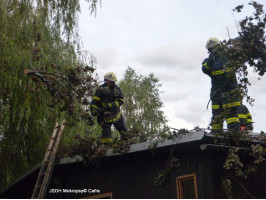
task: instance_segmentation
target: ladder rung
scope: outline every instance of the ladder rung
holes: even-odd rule
[[[42,185],[35,185],[35,189],[36,187],[37,189],[42,187],[40,186]]]
[[[46,172],[42,173],[40,173],[41,176],[45,176]]]
[[[46,151],[48,152],[49,151],[50,152],[54,149],[51,148]]]
[[[56,136],[52,138],[51,137],[50,141],[54,140],[58,137]]]
[[[42,171],[46,169],[49,163],[48,162],[50,161],[45,161],[47,162],[43,162],[41,169]]]
[[[45,196],[44,191],[46,191],[49,184],[50,179],[53,169],[54,162],[58,145],[61,137],[62,132],[64,128],[64,126],[65,120],[64,119],[62,125],[58,125],[57,121],[56,124],[56,125],[49,143],[44,159],[40,170],[32,196],[32,198],[44,198]]]
[[[40,185],[35,186],[35,188],[39,189],[40,188],[46,186],[44,185],[48,185],[45,183],[43,183]]]

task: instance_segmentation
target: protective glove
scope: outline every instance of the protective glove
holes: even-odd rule
[[[214,62],[215,54],[214,52],[211,52],[208,59],[207,64],[209,67],[212,67]]]
[[[253,124],[248,124],[247,127],[248,130],[253,130],[254,129]]]
[[[111,108],[115,108],[119,106],[114,102],[108,102],[110,103],[106,103],[106,107]]]
[[[215,53],[216,52],[212,51],[209,56],[210,57],[208,58],[213,60],[215,57]]]
[[[95,109],[91,109],[91,112],[93,116],[99,116],[99,112]]]
[[[108,122],[110,120],[112,116],[110,112],[105,112],[103,113],[104,119],[106,119]]]

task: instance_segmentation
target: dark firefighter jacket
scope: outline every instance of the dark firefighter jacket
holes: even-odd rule
[[[237,107],[238,116],[240,121],[240,126],[244,126],[245,127],[249,130],[253,130],[252,118],[250,113],[249,112],[248,108],[244,105],[240,105],[242,106]]]
[[[120,110],[120,106],[124,103],[124,98],[123,94],[121,90],[118,86],[115,85],[111,87],[108,87],[105,83],[97,88],[95,94],[94,94],[91,106],[92,114],[97,113],[98,121],[99,123],[104,122],[110,123],[114,123],[119,120],[122,114]]]
[[[231,69],[225,67],[226,60],[217,55],[215,52],[211,52],[209,58],[207,58],[203,61],[202,66],[202,71],[209,76],[210,76],[211,80],[211,86],[212,84],[211,92],[210,97],[211,95],[211,99],[213,99],[215,95],[223,94],[223,93],[231,91],[231,90],[236,88],[237,84],[236,75],[234,74],[232,75],[228,78],[227,76]],[[237,101],[239,104],[240,105],[240,101]]]

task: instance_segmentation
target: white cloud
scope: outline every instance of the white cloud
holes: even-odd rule
[[[169,103],[172,103],[177,104],[188,99],[191,95],[191,93],[190,92],[185,90],[172,92],[173,91],[169,92],[168,93],[169,89],[168,91],[163,93],[164,94],[161,94],[163,102],[171,104]]]
[[[102,68],[109,69],[114,65],[116,64],[118,59],[119,53],[116,49],[110,48],[106,48],[108,49],[103,49],[94,51],[94,54],[97,59],[97,63],[99,60],[98,67]]]
[[[156,67],[172,68],[171,71],[175,68],[181,70],[193,69],[196,65],[200,65],[201,63],[199,64],[197,59],[201,59],[204,57],[204,53],[202,53],[204,49],[201,44],[194,42],[194,43],[190,41],[179,40],[177,41],[172,41],[168,43],[155,46],[149,49],[146,49],[138,54],[135,59],[140,63],[146,65]]]
[[[80,18],[80,33],[84,43],[85,47],[97,57],[97,72],[101,81],[104,74],[109,71],[115,72],[119,79],[122,78],[125,69],[129,66],[136,70],[136,73],[146,75],[153,72],[159,79],[162,84],[161,91],[161,98],[165,105],[164,110],[171,127],[192,129],[195,126],[207,127],[209,123],[211,115],[211,109],[206,110],[206,106],[208,102],[211,84],[208,76],[202,73],[201,68],[201,63],[207,55],[207,51],[205,48],[205,42],[210,37],[217,37],[221,39],[228,39],[227,27],[231,37],[235,37],[237,32],[235,21],[239,19],[243,14],[236,14],[232,15],[232,9],[236,6],[244,3],[240,0],[231,1],[197,0],[185,1],[167,0],[163,1],[159,0],[102,0],[102,8],[98,9],[98,13],[96,18],[85,13],[86,9],[82,8],[83,15]],[[265,98],[266,100],[266,80],[264,77],[259,81],[257,80],[258,76],[250,73],[249,77],[252,84],[249,88],[250,94],[256,99],[254,107],[249,107],[251,113],[254,117],[255,125],[255,131],[265,130],[264,123],[264,113],[266,109]],[[250,9],[246,9],[248,3],[245,3],[244,14],[251,14]],[[265,1],[259,0],[257,1],[262,3]]]

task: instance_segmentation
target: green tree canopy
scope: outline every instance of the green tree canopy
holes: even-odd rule
[[[68,121],[72,118],[71,111],[82,110],[85,105],[81,103],[84,99],[81,94],[84,89],[84,83],[92,83],[90,71],[85,72],[88,67],[93,68],[93,58],[83,53],[79,47],[80,43],[77,32],[77,15],[80,10],[79,1],[61,0],[57,1],[47,0],[36,1],[30,0],[17,1],[7,0],[1,0],[0,5],[0,111],[1,112],[0,119],[0,158],[1,162],[0,169],[0,190],[20,175],[37,163],[41,161],[56,120],[64,118]],[[98,0],[87,0],[90,4],[90,10],[94,13]],[[71,136],[77,126],[66,128],[65,137]],[[32,80],[24,74],[24,69],[30,69],[28,75],[31,75]],[[83,72],[81,77],[79,77],[79,71]],[[64,89],[67,87],[73,87],[73,89]],[[61,80],[59,85],[56,78]],[[42,78],[36,76],[37,72]]]
[[[152,139],[156,137],[160,137],[165,134],[169,133],[169,128],[166,124],[167,121],[162,110],[163,106],[163,103],[160,98],[160,90],[161,84],[159,83],[159,79],[155,77],[153,72],[146,76],[136,74],[135,70],[129,67],[125,71],[123,79],[119,83],[119,85],[124,94],[125,98],[125,103],[122,107],[123,112],[126,119],[127,126],[133,131],[137,133],[137,138],[138,136],[140,142],[148,139]]]
[[[129,131],[127,134],[127,141],[119,140],[119,133],[115,130],[112,134],[114,141],[113,148],[115,152],[124,152],[128,150],[130,144],[137,143],[160,138],[168,138],[173,136],[170,133],[169,128],[166,124],[167,121],[162,110],[163,104],[160,98],[160,89],[161,85],[158,78],[157,78],[151,73],[147,76],[137,75],[134,69],[128,67],[125,72],[122,79],[118,84],[124,94],[125,102],[121,108]],[[62,149],[61,153],[69,156],[80,155],[86,160],[94,161],[104,155],[105,148],[99,146],[101,135],[101,128],[96,122],[95,125],[91,127],[86,127],[87,130],[82,134],[78,134],[74,139],[68,141]]]
[[[238,74],[239,82],[239,87],[237,91],[234,91],[234,93],[244,92],[247,96],[247,100],[252,106],[253,100],[248,94],[248,87],[250,83],[248,79],[248,68],[252,68],[254,72],[258,73],[258,75],[263,76],[266,71],[266,44],[265,33],[266,15],[263,9],[263,5],[260,4],[254,1],[253,1],[248,5],[253,6],[254,10],[253,15],[247,16],[243,19],[237,24],[238,37],[234,38],[230,38],[228,41],[224,40],[221,47],[219,48],[222,55],[227,58],[228,62],[226,63],[226,67],[233,70],[230,72]],[[244,6],[245,5],[239,5],[232,11],[237,12],[241,12]]]

